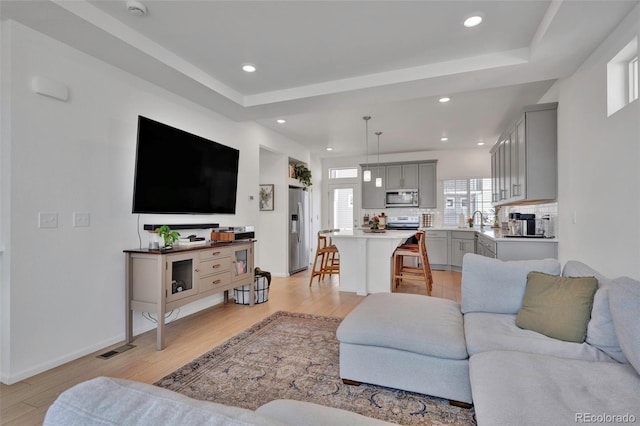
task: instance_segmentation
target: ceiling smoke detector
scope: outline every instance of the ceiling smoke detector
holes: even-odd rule
[[[147,7],[142,3],[136,0],[128,0],[126,4],[127,5],[127,9],[129,13],[135,16],[141,17],[146,15],[147,11]]]

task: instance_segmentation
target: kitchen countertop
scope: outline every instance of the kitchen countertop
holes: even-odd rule
[[[460,231],[475,232],[493,240],[502,242],[507,241],[545,242],[558,242],[558,238],[537,238],[515,237],[506,237],[502,230],[499,228],[493,228],[485,226],[482,230],[478,227],[472,227],[474,228],[467,227],[461,228],[453,226],[444,226],[442,227],[438,227],[420,228],[420,230],[445,231]]]

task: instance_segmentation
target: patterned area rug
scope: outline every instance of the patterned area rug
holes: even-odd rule
[[[454,424],[459,425],[475,425],[473,409],[462,409],[448,405],[448,401],[428,396],[371,385],[351,386],[343,384],[339,376],[339,343],[336,338],[336,330],[341,320],[336,318],[284,312],[279,311],[154,384],[197,399],[212,401],[228,405],[254,409],[273,399],[290,399],[312,402],[356,412],[363,415],[405,425],[423,424],[432,425]]]

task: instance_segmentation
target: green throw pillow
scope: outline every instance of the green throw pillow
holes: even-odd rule
[[[580,343],[584,342],[591,313],[595,293],[598,287],[596,277],[560,277],[537,272],[530,272],[527,277],[527,282],[522,306],[516,318],[516,325],[521,328],[535,331],[550,337],[565,341]]]

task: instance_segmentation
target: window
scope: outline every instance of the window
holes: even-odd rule
[[[638,56],[637,56],[631,60],[628,65],[629,97],[629,103],[634,101],[634,100],[638,99],[638,91],[639,93],[638,86]]]
[[[329,179],[355,178],[359,177],[358,176],[358,168],[329,168]]]
[[[608,116],[610,116],[638,98],[638,37],[634,37],[634,39],[618,52],[607,64],[607,110]]]
[[[444,211],[444,225],[452,225],[454,226],[459,224],[459,215],[463,214],[466,220],[476,211],[481,211],[484,219],[484,224],[489,225],[494,222],[495,210],[491,203],[491,199],[492,191],[490,178],[480,178],[476,179],[466,179],[444,180],[444,198],[445,202]],[[478,216],[475,216],[476,221],[480,220]]]

